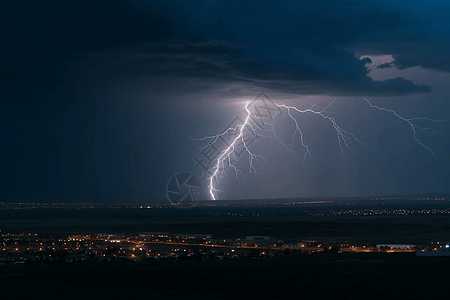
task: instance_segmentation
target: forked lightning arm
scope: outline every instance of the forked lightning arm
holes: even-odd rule
[[[266,122],[260,118],[255,118],[260,121],[264,125],[270,128],[262,131],[272,133],[272,136],[267,136],[256,132],[255,128],[252,123],[252,113],[254,116],[254,110],[252,104],[252,110],[249,109],[250,103],[246,103],[245,110],[247,115],[243,124],[228,128],[221,134],[194,139],[200,141],[212,139],[203,149],[217,142],[218,138],[234,130],[238,131],[239,133],[225,150],[223,150],[211,169],[205,172],[202,176],[213,173],[205,180],[210,182],[208,186],[211,200],[217,200],[217,194],[222,191],[214,185],[222,177],[226,175],[225,171],[226,167],[233,167],[238,180],[240,175],[243,179],[243,173],[232,163],[232,159],[237,159],[235,153],[236,145],[240,140],[249,157],[249,172],[257,173],[254,163],[261,159],[265,160],[261,155],[255,154],[250,150],[244,138],[244,132],[247,128],[254,136],[267,138],[270,137],[275,138],[277,142],[287,149],[292,152],[293,150],[279,139],[277,135],[273,124]],[[287,110],[287,115],[294,121],[295,127],[290,146],[294,143],[297,132],[302,146],[305,150],[304,159],[312,158],[312,152],[304,140],[304,135],[296,118],[293,116],[292,111],[301,114],[309,113],[319,116],[330,123],[336,132],[338,143],[341,151],[347,149],[354,152],[347,142],[350,139],[367,146],[366,144],[357,138],[351,133],[344,130],[339,126],[334,118],[327,116],[325,110],[335,102],[334,100],[320,111],[314,110],[315,105],[310,108],[305,110],[301,110],[295,107],[282,104],[274,104],[279,108],[283,108]],[[428,147],[423,144],[416,136],[416,129],[421,130],[430,130],[435,133],[438,132],[428,127],[422,128],[414,124],[413,121],[424,120],[434,122],[442,122],[446,120],[434,120],[426,117],[412,118],[406,118],[401,116],[395,111],[390,109],[386,109],[372,104],[366,97],[364,99],[370,107],[382,111],[391,113],[399,119],[408,123],[411,128],[413,139],[422,147],[427,150],[434,156],[434,152]]]

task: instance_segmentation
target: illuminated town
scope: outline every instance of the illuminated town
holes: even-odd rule
[[[137,231],[139,227],[132,230],[98,232],[60,231],[57,227],[49,231],[19,232],[7,227],[0,231],[0,264],[47,264],[85,262],[104,262],[162,260],[208,259],[223,260],[241,258],[263,258],[287,255],[312,255],[332,253],[415,253],[419,256],[428,255],[437,256],[438,251],[441,255],[448,255],[449,243],[445,235],[435,236],[434,240],[426,236],[420,238],[399,236],[395,236],[385,240],[381,237],[369,237],[364,232],[354,236],[334,236],[326,233],[303,231],[299,234],[291,233],[286,236],[280,232],[268,232],[264,230],[237,232],[224,238],[219,234],[193,234],[192,232],[204,230],[202,226],[196,226],[185,233]],[[63,212],[73,218],[77,212],[91,211],[95,214],[128,213],[136,216],[141,212],[145,218],[156,215],[173,220],[178,214],[220,222],[243,220],[247,222],[256,222],[260,219],[273,220],[280,217],[295,220],[315,220],[319,222],[326,217],[333,222],[353,220],[361,220],[366,223],[371,220],[385,219],[414,218],[409,220],[431,216],[446,218],[450,213],[446,199],[412,199],[418,201],[427,201],[427,207],[414,206],[414,202],[408,202],[408,205],[388,205],[390,198],[371,199],[358,207],[353,201],[332,200],[298,201],[280,203],[272,200],[249,203],[231,203],[227,202],[205,203],[192,210],[180,210],[167,205],[110,205],[90,203],[0,203],[0,210],[22,214],[26,212],[39,214],[47,210],[54,211],[56,216]],[[370,208],[371,201],[380,201],[384,208]],[[151,226],[140,230],[152,230]],[[345,231],[330,234],[345,234]]]
[[[426,245],[402,244],[365,244],[357,243],[350,237],[339,237],[305,238],[296,240],[284,241],[268,236],[248,236],[234,240],[220,239],[215,239],[209,234],[174,234],[163,232],[144,232],[137,234],[121,234],[101,233],[90,235],[79,235],[61,236],[41,235],[34,233],[7,233],[1,234],[0,264],[44,264],[88,262],[136,261],[174,259],[232,259],[245,257],[260,258],[287,255],[308,255],[332,253],[382,252],[386,253],[411,252],[439,252],[448,250],[450,244],[443,241],[433,241]]]

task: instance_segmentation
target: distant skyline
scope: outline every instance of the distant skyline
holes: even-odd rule
[[[336,132],[328,121],[310,114],[295,115],[314,156],[306,158],[297,133],[291,152],[272,139],[260,139],[252,145],[254,152],[265,157],[256,174],[249,172],[248,159],[244,154],[240,160],[243,176],[238,179],[232,171],[219,180],[220,199],[298,198],[305,197],[359,197],[383,195],[450,195],[450,99],[449,95],[450,69],[450,4],[442,1],[324,1],[147,1],[143,0],[81,1],[32,1],[19,0],[0,2],[1,63],[0,112],[2,142],[0,148],[0,201],[161,203],[165,201],[167,184],[174,175],[185,172],[200,176],[203,172],[195,159],[204,143],[191,139],[220,133],[237,117],[245,119],[245,104],[263,92],[278,105],[320,109],[329,106],[325,112],[344,130],[351,133],[364,144],[351,142],[352,151],[339,149]],[[290,144],[295,129],[285,110],[274,122],[281,141]],[[410,124],[389,113],[370,108],[364,97],[374,105],[395,111],[404,118],[428,118],[441,121],[414,120],[417,139],[433,152],[428,151],[414,140]],[[208,199],[208,194],[204,191],[201,199]]]

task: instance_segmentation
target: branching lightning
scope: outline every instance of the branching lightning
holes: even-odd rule
[[[433,157],[437,157],[436,156],[432,149],[423,144],[416,136],[416,129],[421,130],[431,130],[434,132],[436,132],[432,129],[427,127],[426,128],[422,128],[412,123],[414,122],[411,121],[420,120],[425,120],[433,122],[443,122],[446,120],[436,120],[425,117],[413,118],[409,118],[409,119],[401,116],[396,112],[393,110],[384,108],[374,105],[366,98],[363,99],[368,103],[371,108],[374,108],[378,110],[387,112],[392,113],[395,117],[408,123],[408,124],[411,128],[412,132],[412,136],[415,141],[422,147],[430,152],[433,156]]]
[[[300,127],[296,119],[291,115],[291,109],[301,114],[309,113],[320,116],[324,119],[328,120],[336,131],[338,143],[341,151],[343,151],[343,145],[348,149],[353,152],[352,148],[347,144],[347,139],[351,138],[360,143],[364,145],[367,145],[355,137],[352,133],[346,131],[339,127],[335,119],[324,114],[326,109],[331,105],[334,101],[320,111],[316,111],[311,108],[305,110],[301,110],[295,107],[289,106],[283,104],[279,105],[277,104],[278,107],[282,107],[286,109],[289,117],[294,121],[296,128],[293,135],[292,142],[295,140],[295,136],[297,132],[300,136],[300,141],[302,145],[306,150],[305,154],[305,158],[312,156],[311,152],[308,146],[304,142],[304,138],[303,140],[304,135],[300,128]]]
[[[254,133],[254,129],[250,121],[251,112],[248,108],[249,104],[247,103],[245,108],[247,115],[245,121],[242,125],[237,125],[233,128],[229,128],[223,133],[218,135],[202,138],[197,140],[213,139],[214,140],[205,147],[215,143],[219,137],[224,135],[230,131],[238,129],[239,133],[232,142],[229,147],[224,150],[217,160],[214,167],[212,168],[213,174],[207,179],[209,182],[209,190],[210,196],[212,200],[217,200],[217,193],[221,192],[220,189],[214,187],[214,180],[218,180],[219,177],[223,176],[223,172],[225,172],[225,168],[223,164],[227,162],[229,166],[235,170],[237,178],[239,173],[243,178],[242,172],[236,168],[232,162],[231,163],[231,158],[236,159],[235,154],[235,147],[237,142],[241,140],[246,151],[249,155],[249,159],[250,161],[249,166],[250,172],[254,172],[257,173],[256,169],[254,166],[254,162],[260,158],[264,159],[262,156],[252,153],[249,148],[246,144],[244,137],[244,131],[246,127],[249,127]]]
[[[298,134],[300,143],[304,150],[304,159],[309,159],[313,157],[313,152],[304,139],[305,136],[295,115],[311,114],[320,117],[330,124],[335,131],[338,144],[341,151],[348,150],[354,152],[348,143],[351,140],[365,146],[368,146],[353,134],[341,128],[333,117],[329,116],[326,110],[337,100],[335,99],[322,109],[316,105],[304,110],[283,104],[271,103],[278,109],[285,109],[288,117],[293,121],[295,128],[289,145],[285,143],[278,137],[273,124],[256,115],[253,103],[248,102],[245,106],[246,117],[244,122],[233,127],[228,128],[220,134],[193,139],[199,141],[211,140],[203,149],[213,145],[223,136],[233,131],[238,133],[226,149],[222,150],[212,165],[213,166],[201,175],[208,184],[209,195],[212,200],[216,200],[221,191],[217,186],[220,179],[226,176],[226,169],[229,167],[233,169],[237,180],[243,179],[244,175],[234,163],[238,158],[236,155],[236,147],[238,143],[242,143],[243,150],[248,154],[249,160],[249,173],[253,173],[257,174],[256,164],[261,160],[265,161],[264,157],[251,151],[247,142],[244,137],[244,134],[247,129],[256,138],[273,138],[281,145],[290,152],[294,152],[293,145]],[[416,143],[431,153],[434,157],[436,156],[432,149],[428,147],[419,140],[416,135],[416,130],[426,131],[427,130],[436,133],[440,133],[429,127],[420,127],[413,123],[415,121],[444,122],[446,120],[436,120],[425,117],[405,118],[392,109],[388,109],[374,105],[366,98],[364,99],[370,107],[381,111],[393,114],[397,118],[405,122],[410,126],[412,132],[412,136]],[[262,125],[256,126],[255,121],[259,121]],[[267,136],[265,133],[271,133]]]

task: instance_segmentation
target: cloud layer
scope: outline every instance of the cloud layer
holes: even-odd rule
[[[436,14],[433,9],[425,10],[405,2],[345,1],[258,1],[258,6],[254,2],[206,1],[74,1],[46,2],[12,1],[1,3],[3,13],[1,31],[3,37],[2,64],[7,79],[2,82],[5,89],[17,88],[17,82],[33,85],[62,87],[66,81],[79,77],[86,78],[85,86],[94,86],[108,82],[143,80],[147,78],[179,82],[185,79],[201,82],[205,80],[218,85],[247,85],[300,94],[325,94],[343,96],[388,96],[430,92],[429,87],[400,78],[374,82],[368,75],[367,59],[358,59],[362,55],[392,55],[395,59],[392,64],[399,68],[420,66],[442,71],[450,71],[450,60],[444,55],[450,49],[448,23],[445,13],[449,6],[440,4],[440,12]],[[62,83],[61,76],[68,77]]]

